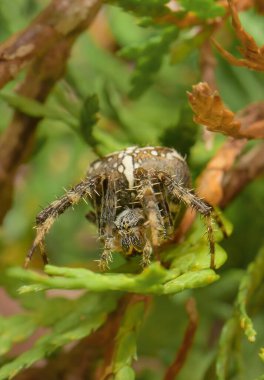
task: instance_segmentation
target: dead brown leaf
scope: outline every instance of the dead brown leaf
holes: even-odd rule
[[[206,126],[208,130],[215,132],[219,132],[236,138],[241,137],[239,133],[240,123],[235,117],[234,113],[225,107],[217,91],[212,91],[207,83],[202,82],[192,87],[192,92],[188,92],[189,101],[192,109],[195,115],[194,117],[194,121],[199,124]]]
[[[214,45],[225,59],[230,63],[236,66],[248,67],[248,68],[259,71],[264,71],[264,45],[261,47],[259,47],[253,37],[245,31],[239,19],[237,9],[236,9],[232,0],[228,0],[230,10],[232,19],[232,23],[236,34],[242,46],[238,49],[244,58],[240,59],[234,56],[223,48],[218,42],[212,39]]]
[[[193,86],[192,91],[188,93],[189,101],[192,109],[195,115],[194,120],[196,123],[204,125],[209,131],[218,132],[236,138],[259,139],[264,137],[264,103],[260,102],[249,106],[237,114],[235,114],[225,106],[218,92],[211,89],[207,83],[202,82]]]

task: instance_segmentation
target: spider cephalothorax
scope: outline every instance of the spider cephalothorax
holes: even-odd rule
[[[40,246],[44,262],[48,261],[43,249],[43,240],[56,218],[72,205],[77,203],[82,199],[87,199],[93,206],[99,237],[105,246],[100,259],[100,266],[103,270],[108,267],[108,263],[112,260],[112,251],[118,251],[127,256],[137,252],[142,254],[142,266],[148,265],[153,249],[173,236],[186,206],[191,207],[204,216],[210,248],[211,258],[211,266],[214,267],[214,243],[211,216],[213,211],[212,207],[198,197],[190,188],[190,177],[188,167],[183,157],[173,149],[162,147],[131,147],[121,151],[113,153],[92,163],[85,179],[67,192],[64,196],[50,204],[47,208],[40,212],[36,219],[37,225],[37,235],[26,259],[26,266],[31,258],[36,247]]]

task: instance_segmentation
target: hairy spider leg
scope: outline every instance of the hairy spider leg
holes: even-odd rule
[[[36,218],[36,231],[37,231],[35,239],[26,257],[25,261],[24,266],[27,267],[33,256],[35,249],[39,246],[42,257],[44,264],[48,264],[48,259],[46,254],[44,250],[44,245],[43,243],[45,236],[49,231],[58,216],[65,212],[69,207],[78,203],[82,199],[87,197],[91,198],[93,191],[95,187],[95,178],[93,179],[86,179],[81,182],[66,192],[66,194],[52,203],[38,214]]]
[[[150,265],[152,252],[153,250],[150,242],[145,236],[145,240],[146,242],[142,252],[141,266],[144,268]]]
[[[228,238],[228,233],[226,229],[220,214],[213,208],[212,215],[213,218],[216,223],[221,230],[222,234],[223,232],[223,237]]]
[[[104,249],[99,261],[99,268],[103,271],[109,268],[109,264],[112,260],[112,251],[114,248],[114,237],[113,230],[115,226],[114,223],[116,216],[117,205],[116,186],[116,181],[106,177],[102,186],[102,191],[104,194],[101,198],[101,211],[99,216],[98,214],[98,228],[99,236],[104,242]]]
[[[149,264],[150,259],[152,251],[152,247],[158,247],[160,243],[160,235],[163,234],[166,230],[160,210],[159,210],[157,198],[153,187],[152,176],[145,170],[141,169],[139,174],[140,183],[140,187],[137,192],[137,196],[148,221],[151,233],[151,237],[152,245],[146,238],[146,245],[142,253],[142,265],[144,266]]]
[[[164,183],[168,190],[168,194],[170,194],[172,198],[175,198],[183,202],[185,205],[194,209],[201,214],[204,218],[204,222],[206,227],[209,246],[211,258],[210,261],[210,267],[215,270],[215,243],[213,231],[212,220],[214,215],[214,211],[213,207],[206,202],[201,199],[190,189],[183,187],[181,183],[177,182],[165,173],[160,171],[159,177]]]
[[[87,212],[85,216],[85,217],[87,220],[89,222],[97,226],[96,213],[93,211],[91,210]]]
[[[166,195],[166,191],[163,183],[159,181],[160,192],[159,193],[159,203],[161,204],[161,208],[163,211],[163,218],[165,229],[164,234],[164,238],[166,239],[170,238],[172,233],[173,233],[173,223],[171,214],[169,210],[168,201]]]

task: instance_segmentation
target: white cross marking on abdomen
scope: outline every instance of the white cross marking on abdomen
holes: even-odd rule
[[[134,170],[133,159],[132,155],[128,154],[127,154],[123,157],[122,162],[123,167],[124,165],[124,169],[123,173],[125,176],[127,180],[129,185],[129,189],[133,188],[134,184]]]

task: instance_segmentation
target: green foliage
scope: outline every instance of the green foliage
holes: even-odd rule
[[[134,13],[138,16],[144,17],[149,16],[153,17],[162,15],[169,12],[169,9],[164,5],[168,4],[166,0],[147,0],[143,2],[139,0],[111,0],[108,2],[119,6],[123,8],[124,10],[133,12]]]
[[[43,314],[43,310],[34,310],[31,316],[24,315],[13,318],[7,319],[6,324],[10,328],[9,337],[7,337],[5,331],[1,330],[0,339],[6,343],[6,349],[10,348],[10,342],[15,338],[11,338],[16,334],[24,319],[29,318],[24,325],[22,329],[29,327],[29,331],[17,337],[20,340],[24,340],[38,325],[49,326],[52,328],[51,332],[43,336],[37,341],[33,347],[12,361],[2,366],[0,370],[0,379],[12,378],[21,370],[28,367],[40,359],[47,357],[66,344],[83,338],[102,325],[105,321],[107,316],[116,306],[116,296],[113,294],[93,295],[87,294],[73,301],[68,300],[61,304],[60,299],[50,300],[46,299],[45,314]],[[36,322],[32,327],[31,319]],[[20,322],[20,326],[17,323]]]
[[[40,118],[44,118],[44,117],[49,119],[58,120],[66,123],[73,128],[77,128],[77,122],[73,118],[71,114],[64,108],[64,109],[47,105],[43,105],[43,104],[33,99],[28,98],[20,95],[11,93],[1,92],[0,97],[6,101],[13,108],[33,117]]]
[[[8,318],[0,317],[0,327],[1,331],[0,340],[0,355],[3,355],[9,351],[15,343],[23,341],[27,339],[33,333],[36,328],[36,324],[32,318],[26,315],[15,315],[7,319]]]
[[[201,46],[210,36],[211,32],[211,27],[207,27],[197,33],[197,31],[193,32],[194,31],[181,32],[178,39],[171,45],[171,49],[170,58],[172,64],[176,64],[180,62],[190,55],[193,51]]]
[[[254,327],[252,318],[249,315],[247,309],[249,308],[254,311],[259,303],[259,294],[263,292],[264,264],[264,249],[262,248],[256,258],[248,267],[246,272],[240,281],[239,289],[235,305],[233,315],[226,323],[222,331],[219,348],[216,366],[218,378],[220,380],[224,380],[229,378],[230,367],[235,366],[235,372],[243,373],[243,362],[241,348],[241,336],[243,331],[251,343],[255,342],[257,333]]]
[[[45,276],[18,268],[12,268],[7,272],[10,276],[19,278],[29,282],[33,282],[33,285],[26,285],[20,288],[21,293],[51,289],[85,289],[98,292],[111,291],[117,291],[115,290],[130,292],[156,294],[168,294],[181,292],[181,291],[207,285],[217,280],[219,277],[213,270],[208,269],[208,252],[204,248],[200,255],[196,247],[195,252],[198,255],[195,258],[193,253],[187,254],[188,259],[187,264],[183,258],[176,260],[177,266],[174,270],[166,271],[157,263],[150,265],[142,274],[138,275],[110,274],[101,275],[85,269],[73,269],[61,267],[46,266],[45,270],[47,274],[52,275],[52,277]],[[218,246],[217,255],[217,267],[225,261],[226,257],[224,252]],[[181,273],[186,267],[190,270],[186,273]],[[196,269],[191,271],[192,267]],[[207,268],[203,268],[206,264]]]
[[[217,3],[213,0],[180,0],[180,4],[184,7],[185,11],[188,11],[196,13],[199,18],[204,19],[213,18],[224,15],[224,8],[216,4]]]
[[[136,359],[137,347],[137,341],[136,341],[138,330],[144,317],[145,306],[143,301],[140,302],[132,303],[127,309],[120,326],[119,331],[116,338],[116,342],[115,351],[113,357],[112,367],[113,377],[114,380],[131,380],[135,379],[135,375],[133,370],[131,367],[132,361]]]
[[[95,95],[91,95],[86,98],[84,102],[81,110],[80,119],[80,130],[84,139],[90,146],[94,146],[96,141],[94,137],[92,132],[93,130],[93,126],[97,123],[98,119],[97,113],[99,112],[99,106],[98,97]]]
[[[100,274],[86,269],[81,269],[62,267],[57,267],[48,265],[44,268],[48,276],[20,268],[10,268],[7,272],[8,276],[22,280],[30,285],[21,286],[19,293],[35,292],[50,289],[85,289],[96,292],[115,291],[121,291],[141,293],[158,294],[173,294],[181,291],[207,285],[217,280],[219,277],[214,271],[210,269],[210,256],[208,253],[208,246],[206,238],[201,239],[203,228],[201,224],[189,237],[185,243],[169,249],[164,252],[163,260],[171,263],[171,270],[164,269],[158,262],[152,264],[139,274],[111,273]],[[215,262],[216,268],[221,267],[226,260],[226,252],[217,244]]]
[[[44,268],[48,276],[20,268],[11,268],[7,270],[7,278],[28,284],[20,287],[19,292],[22,295],[32,292],[38,292],[50,289],[85,289],[97,293],[91,294],[89,293],[73,301],[57,299],[45,299],[45,306],[43,301],[32,305],[30,315],[20,315],[2,320],[2,326],[8,329],[8,334],[2,329],[2,336],[0,333],[0,344],[2,341],[2,353],[7,352],[15,341],[23,341],[34,332],[39,325],[52,327],[52,331],[39,339],[33,347],[0,369],[0,379],[15,376],[21,369],[26,368],[42,358],[49,356],[59,348],[72,341],[83,338],[103,324],[109,311],[113,310],[118,296],[117,291],[147,294],[175,294],[184,290],[205,286],[217,280],[219,277],[213,270],[209,269],[210,261],[206,241],[195,241],[196,231],[189,238],[189,242],[167,251],[164,259],[172,261],[171,270],[166,270],[158,263],[154,263],[139,274],[108,273],[101,274],[85,269],[73,269],[48,265]],[[113,371],[116,379],[134,379],[134,374],[129,366],[136,355],[136,333],[144,308],[144,304],[140,302],[130,306],[125,314],[117,337],[113,365]],[[217,245],[216,256],[216,268],[220,267],[226,259],[226,253]],[[21,328],[24,323],[24,326],[21,333]]]
[[[178,29],[173,26],[158,28],[158,33],[149,39],[142,45],[136,46],[132,46],[122,49],[119,56],[134,60],[135,62],[135,69],[131,80],[132,88],[129,94],[133,97],[138,97],[152,84],[156,73],[160,69],[164,55],[168,52],[170,45],[175,39],[179,33]]]

